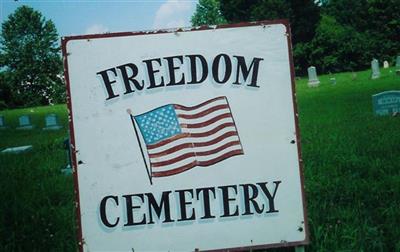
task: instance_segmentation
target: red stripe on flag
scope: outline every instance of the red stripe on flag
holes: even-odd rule
[[[168,139],[166,139],[155,144],[151,144],[147,145],[147,149],[149,150],[154,149],[167,144],[175,141],[179,139],[181,139],[190,136],[190,134],[188,133],[183,133],[174,136]]]
[[[212,150],[204,151],[200,152],[196,152],[196,156],[205,156],[217,153],[229,147],[237,145],[240,145],[240,142],[238,141],[232,141]]]
[[[190,128],[199,128],[207,126],[219,120],[226,118],[232,118],[231,114],[229,113],[226,113],[219,115],[204,122],[191,124],[188,123],[184,125],[180,125],[183,127]]]
[[[199,166],[208,166],[214,164],[227,158],[232,156],[239,155],[243,154],[243,150],[233,150],[229,152],[228,152],[223,155],[217,157],[213,159],[205,161],[198,161],[197,164]]]
[[[194,161],[190,163],[185,165],[178,168],[172,169],[167,171],[157,172],[152,172],[152,176],[155,177],[161,177],[174,175],[185,171],[190,169],[196,166],[196,161]]]
[[[221,104],[223,105],[218,105],[210,108],[206,110],[200,112],[192,115],[178,114],[178,118],[189,119],[193,119],[200,118],[213,112],[216,111],[229,108],[228,105],[227,105]]]
[[[227,127],[235,126],[234,123],[230,122],[226,123],[224,123],[220,125],[209,131],[198,133],[190,133],[190,137],[197,137],[197,138],[201,137],[205,137],[213,134]]]
[[[184,143],[172,147],[166,150],[156,153],[149,154],[149,157],[152,158],[161,157],[159,156],[167,155],[172,153],[186,148],[193,147],[193,143]],[[190,137],[192,137],[197,138],[209,136],[213,134],[218,132],[226,127],[234,126],[234,124],[232,123],[226,123],[222,124],[209,131],[200,133],[191,133],[187,136]]]
[[[216,163],[230,157],[243,154],[243,150],[234,150],[213,159],[207,161],[203,161],[199,162],[200,161],[194,161],[178,168],[172,169],[167,171],[157,172],[153,172],[152,175],[154,177],[161,177],[174,175],[183,172],[192,168],[196,166],[208,166]]]
[[[228,137],[238,135],[236,131],[229,131],[218,137],[206,142],[203,142],[193,143],[194,148],[195,147],[202,147],[212,145],[221,141]]]
[[[160,167],[173,164],[174,163],[178,162],[191,157],[200,156],[205,156],[218,153],[219,152],[229,147],[236,145],[240,145],[240,142],[238,141],[231,141],[233,142],[229,142],[221,146],[211,150],[199,152],[190,152],[186,153],[174,158],[167,160],[164,161],[151,163],[152,165],[152,167]]]
[[[194,110],[201,107],[218,100],[220,100],[227,99],[223,96],[219,97],[217,97],[204,102],[198,105],[190,107],[185,106],[177,104],[174,104],[174,107],[177,109],[188,111]]]

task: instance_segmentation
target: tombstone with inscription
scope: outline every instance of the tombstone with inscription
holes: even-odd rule
[[[373,59],[371,62],[371,66],[372,72],[371,79],[376,79],[380,77],[379,62],[377,59]]]
[[[19,126],[15,129],[20,130],[29,130],[34,128],[34,125],[31,124],[31,121],[30,116],[26,115],[23,115],[19,117]]]
[[[318,87],[320,83],[320,82],[317,76],[316,68],[314,66],[310,66],[308,69],[308,75],[309,79],[308,84],[309,87]]]
[[[389,62],[388,61],[384,61],[383,66],[385,69],[389,68]]]
[[[58,118],[56,114],[50,114],[45,117],[45,128],[42,129],[45,130],[57,130],[62,128],[63,127],[58,124]]]
[[[396,115],[394,114],[400,113],[400,90],[395,90],[391,91],[387,91],[372,95],[373,106],[374,112],[377,115]]]
[[[4,116],[0,115],[0,131],[2,129],[6,129],[5,121]]]

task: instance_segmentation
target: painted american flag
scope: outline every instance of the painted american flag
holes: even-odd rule
[[[152,177],[161,177],[174,175],[188,170],[197,166],[209,166],[219,162],[230,157],[243,154],[243,150],[238,133],[227,98],[224,95],[204,102],[198,105],[190,107],[176,104],[168,104],[139,115],[133,116],[134,120],[138,126],[146,147],[150,166],[150,173]]]

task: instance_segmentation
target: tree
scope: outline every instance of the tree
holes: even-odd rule
[[[324,73],[328,72],[353,71],[363,69],[369,65],[371,54],[364,49],[368,46],[368,38],[362,33],[357,32],[353,27],[339,24],[335,18],[327,15],[322,15],[321,20],[316,30],[315,38],[308,44],[308,56],[313,64],[319,67],[319,71]]]
[[[62,72],[62,63],[60,55],[60,49],[58,45],[58,36],[57,31],[53,22],[42,17],[41,13],[27,6],[21,6],[12,14],[8,18],[2,25],[0,41],[0,69],[3,73],[4,78],[9,84],[1,86],[8,86],[11,97],[9,106],[25,106],[42,105],[47,104],[52,101],[59,101],[65,93],[60,76]]]
[[[291,25],[292,39],[294,47],[294,59],[296,68],[296,72],[304,74],[309,63],[305,48],[307,48],[307,44],[313,39],[320,17],[320,10],[319,3],[313,0],[221,0],[221,11],[224,16],[230,22],[256,21],[278,19],[288,19]]]
[[[191,19],[192,26],[209,25],[215,25],[222,24],[226,23],[226,19],[223,16],[220,11],[220,4],[218,0],[200,0],[198,4],[197,5],[196,10],[194,14]]]
[[[221,0],[221,11],[224,16],[230,22],[257,21],[261,20],[282,19],[290,19],[291,27],[294,43],[301,42],[307,42],[311,41],[320,18],[320,8],[314,0]]]
[[[371,39],[371,50],[375,55],[375,57],[379,58],[383,61],[392,58],[394,62],[394,56],[398,55],[400,48],[400,5],[398,0],[370,0],[368,3],[368,9],[369,23],[366,32]]]
[[[322,4],[322,10],[324,14],[334,17],[337,22],[342,25],[350,26],[358,30],[362,30],[368,27],[368,0],[330,0]]]
[[[373,57],[383,60],[387,60],[394,59],[394,56],[400,51],[400,6],[398,0],[329,0],[322,5],[322,9],[325,14],[335,18],[340,25],[352,27],[356,31],[361,34],[365,39],[364,53],[369,55],[368,63]]]

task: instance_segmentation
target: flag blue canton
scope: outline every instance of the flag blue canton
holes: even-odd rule
[[[134,117],[138,125],[143,137],[146,144],[153,144],[181,133],[181,129],[178,120],[174,107],[171,103],[170,105],[166,105],[140,115]]]

